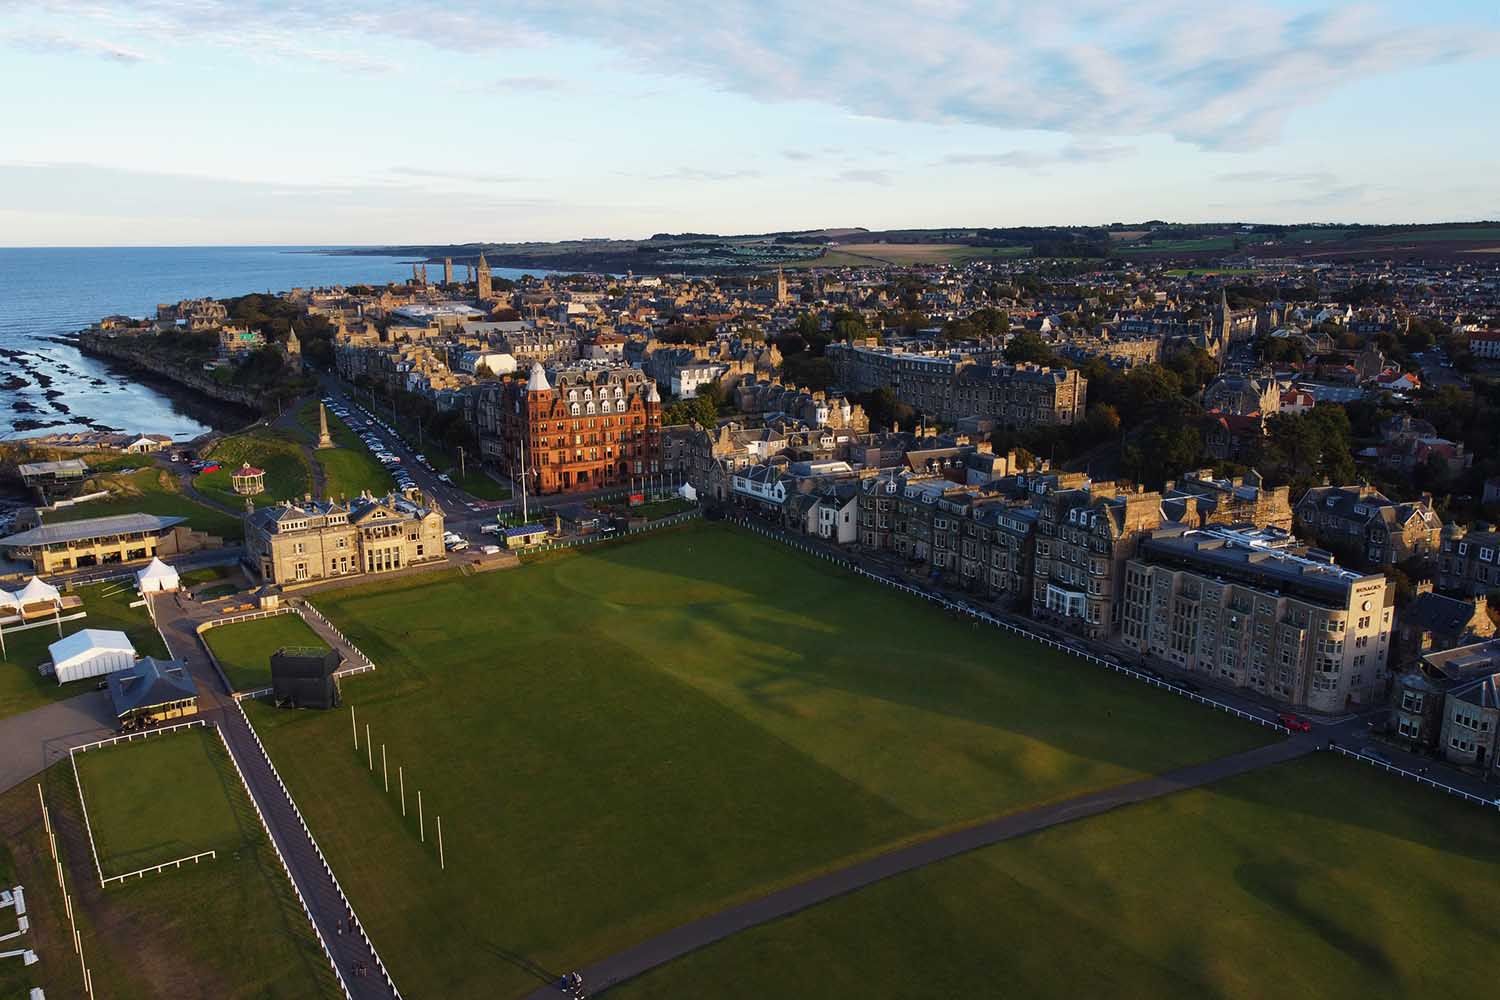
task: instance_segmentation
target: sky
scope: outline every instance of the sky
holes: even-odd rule
[[[1388,223],[1500,218],[1500,128],[1500,5],[1488,0],[1348,4],[1291,0],[1048,0],[901,0],[716,0],[709,4],[650,0],[448,0],[0,0],[0,245],[394,244],[644,237],[656,232],[738,233],[854,226],[867,228],[1100,224],[1141,220]]]

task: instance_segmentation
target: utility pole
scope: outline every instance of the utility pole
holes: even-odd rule
[[[520,436],[520,459],[521,481],[521,507],[522,517],[521,524],[529,524],[526,486],[527,472],[525,448],[525,428],[523,427]]]
[[[460,445],[459,444],[458,449],[460,464],[460,476],[461,480],[466,479],[465,458],[464,446]]]

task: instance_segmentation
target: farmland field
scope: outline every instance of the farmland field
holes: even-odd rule
[[[695,916],[857,858],[977,820],[1246,749],[1270,738],[1262,731],[1019,639],[960,620],[840,569],[725,525],[699,525],[622,543],[550,553],[514,571],[369,584],[320,595],[317,604],[381,669],[343,685],[361,734],[370,725],[372,749],[353,750],[349,715],[251,707],[251,717],[403,991],[412,995],[516,996],[536,984],[535,970],[574,968]],[[433,824],[442,815],[447,869],[439,868]],[[419,840],[415,792],[423,792],[426,842]],[[389,756],[389,793],[381,767],[382,749]],[[398,769],[408,815],[398,800]]]
[[[1488,919],[1500,856],[1500,826],[1489,812],[1332,755],[1318,755],[1048,830],[888,880],[777,922],[750,929],[611,991],[625,1000],[645,1000],[706,994],[727,998],[883,996],[952,997],[952,983],[1006,983],[1005,995],[1032,997],[1409,997],[1462,995],[1472,978],[1464,957],[1500,947],[1500,926]]]

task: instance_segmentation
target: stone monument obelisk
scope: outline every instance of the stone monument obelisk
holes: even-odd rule
[[[329,433],[325,406],[321,401],[319,405],[320,427],[319,438],[317,447],[321,449],[324,448],[333,448],[335,445]]]

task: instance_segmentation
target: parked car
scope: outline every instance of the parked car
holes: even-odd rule
[[[481,526],[480,529],[481,533],[489,535],[499,534],[501,530],[501,526],[497,523],[489,523]]]
[[[1293,713],[1280,713],[1277,718],[1278,722],[1289,729],[1298,732],[1312,732],[1312,726],[1310,721]]]
[[[201,473],[206,474],[220,471],[222,467],[219,463],[211,463],[201,468]]]
[[[437,476],[440,481],[446,484],[452,484],[452,479],[446,472]]]
[[[1372,747],[1366,746],[1358,751],[1359,755],[1366,758],[1386,764],[1392,764],[1391,760],[1384,754]]]
[[[453,552],[465,550],[468,546],[468,542],[462,538],[457,540],[447,543],[447,550]]]

